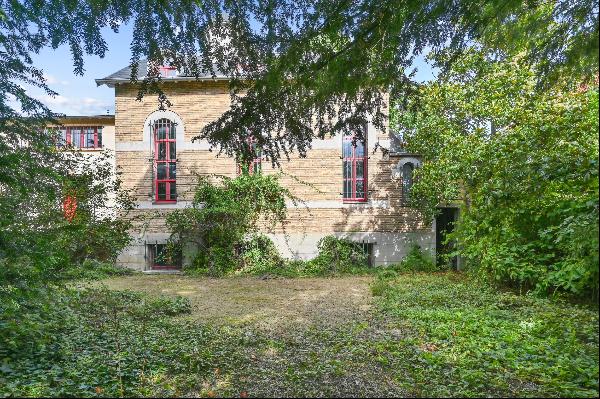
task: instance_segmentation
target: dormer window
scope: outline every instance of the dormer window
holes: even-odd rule
[[[178,74],[177,68],[172,66],[166,66],[164,65],[159,67],[159,73],[162,78],[176,77]]]

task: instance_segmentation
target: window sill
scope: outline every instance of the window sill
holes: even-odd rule
[[[342,202],[345,204],[365,204],[369,202],[368,199],[357,199],[355,200],[343,200]]]

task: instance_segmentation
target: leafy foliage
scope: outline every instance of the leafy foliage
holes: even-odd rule
[[[387,287],[380,291],[379,309],[394,321],[388,328],[403,328],[405,333],[402,340],[392,339],[380,343],[379,349],[385,365],[394,369],[396,380],[415,396],[448,397],[512,396],[567,397],[593,397],[598,395],[598,309],[551,300],[500,292],[458,274],[414,274],[386,280]]]
[[[267,236],[263,234],[254,234],[249,238],[244,240],[241,246],[241,264],[235,273],[249,274],[253,275],[274,274],[285,274],[285,269],[287,260],[282,258],[272,240]]]
[[[64,163],[74,168],[70,173],[57,177],[44,189],[31,191],[8,188],[0,195],[0,244],[0,260],[5,260],[5,266],[0,272],[3,283],[10,284],[18,280],[34,285],[53,280],[61,280],[70,268],[80,267],[85,260],[94,260],[104,262],[113,262],[124,247],[129,243],[131,223],[125,216],[134,207],[131,198],[121,187],[121,182],[114,174],[109,154],[92,158],[77,153],[60,153]],[[71,197],[76,204],[72,218],[65,218],[64,199]]]
[[[218,177],[216,183],[211,182],[210,177],[199,177],[193,202],[190,207],[170,213],[167,217],[167,224],[172,233],[171,248],[185,249],[193,246],[189,251],[193,253],[193,268],[198,272],[214,275],[221,275],[238,268],[240,258],[236,255],[241,249],[247,236],[257,230],[260,222],[267,228],[284,221],[286,214],[286,200],[297,201],[291,193],[280,185],[278,175],[249,174],[244,173],[236,178]]]
[[[319,252],[315,258],[307,260],[298,260],[282,259],[272,241],[266,236],[260,235],[254,237],[244,245],[243,258],[246,266],[238,271],[242,273],[260,275],[264,274],[291,277],[308,277],[363,274],[373,271],[368,266],[367,255],[360,244],[330,235],[320,239],[317,245]]]
[[[332,236],[326,236],[319,240],[317,245],[319,252],[316,257],[306,262],[303,273],[311,275],[328,275],[342,273],[351,273],[364,272],[368,265],[367,255],[361,245],[345,239]]]
[[[390,269],[399,272],[429,272],[440,271],[435,261],[431,255],[423,251],[418,244],[413,244],[407,254],[402,260],[401,262],[389,266]]]
[[[496,282],[513,284],[545,293],[557,291],[598,297],[598,86],[573,84],[565,81],[542,93],[535,90],[537,72],[517,58],[509,62],[494,62],[480,53],[471,52],[456,62],[441,81],[422,86],[420,97],[396,115],[396,123],[404,130],[409,149],[425,156],[424,166],[417,172],[412,194],[415,204],[432,217],[438,204],[457,201],[464,205],[454,236],[460,244],[459,251],[476,268]]]
[[[2,1],[0,17],[1,68],[0,79],[0,131],[16,133],[10,140],[26,139],[45,140],[34,130],[5,124],[20,116],[17,108],[22,108],[27,116],[44,119],[53,116],[39,101],[30,97],[18,82],[36,85],[53,95],[30,55],[46,47],[68,46],[72,53],[75,73],[83,74],[83,54],[104,56],[108,48],[101,31],[107,28],[117,31],[122,23],[133,25],[132,58],[132,78],[140,89],[140,96],[150,93],[157,94],[162,104],[168,107],[169,101],[161,90],[159,65],[172,64],[191,77],[222,71],[231,78],[232,109],[205,127],[200,136],[231,156],[247,150],[244,140],[250,131],[269,158],[275,161],[295,150],[304,155],[314,136],[359,130],[369,114],[373,114],[375,124],[383,128],[386,121],[385,96],[381,90],[389,90],[395,98],[411,91],[411,68],[414,58],[428,48],[435,52],[445,49],[458,53],[477,42],[502,56],[523,51],[531,62],[544,62],[545,77],[554,73],[592,76],[598,65],[598,3],[593,0],[538,2],[508,1],[416,1],[399,3],[393,0],[348,2],[324,0],[307,1],[283,0],[265,2],[212,0],[203,2],[181,0],[152,4],[128,0],[74,1]],[[138,60],[150,59],[150,77],[136,83]],[[9,99],[18,103],[14,109]]]
[[[111,397],[138,396],[169,393],[175,377],[185,379],[181,372],[206,373],[210,368],[210,356],[201,355],[209,333],[201,327],[189,328],[179,323],[172,323],[166,316],[190,313],[190,303],[182,298],[153,298],[130,292],[112,292],[100,289],[67,290],[58,289],[34,302],[25,297],[12,304],[2,303],[2,311],[0,357],[4,360],[0,372],[0,394],[20,396],[106,396]]]

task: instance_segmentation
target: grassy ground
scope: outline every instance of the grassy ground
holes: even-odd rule
[[[112,289],[141,291],[154,295],[184,296],[190,300],[192,307],[192,313],[189,318],[215,326],[233,326],[255,328],[263,331],[304,329],[314,326],[325,325],[331,327],[346,323],[350,320],[362,320],[371,309],[373,301],[369,286],[372,277],[314,278],[288,279],[261,279],[253,277],[241,277],[217,279],[209,278],[192,278],[174,275],[136,275],[131,277],[109,279],[102,282]]]
[[[173,370],[164,367],[155,387],[136,392],[157,395],[210,396],[566,396],[598,396],[598,309],[493,291],[455,274],[408,274],[391,279],[373,281],[372,277],[351,277],[320,279],[280,279],[262,280],[253,278],[197,279],[175,276],[135,276],[105,280],[105,284],[112,289],[128,289],[144,291],[150,294],[180,295],[191,299],[192,314],[179,317],[171,327],[154,332],[164,339],[173,331],[169,341],[174,353],[183,351],[182,359],[198,367],[196,356],[204,358],[201,369],[183,365]],[[200,330],[202,344],[198,347],[193,341]],[[369,285],[373,285],[376,298],[370,295]],[[182,333],[175,325],[185,326]]]

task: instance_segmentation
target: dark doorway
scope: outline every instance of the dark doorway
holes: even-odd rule
[[[454,230],[454,225],[458,218],[458,208],[444,207],[446,208],[439,208],[440,212],[436,218],[436,260],[438,266],[449,266],[454,270],[458,270],[458,257],[454,256],[448,260],[448,256],[454,249],[456,244],[454,241],[445,243],[446,236]]]

